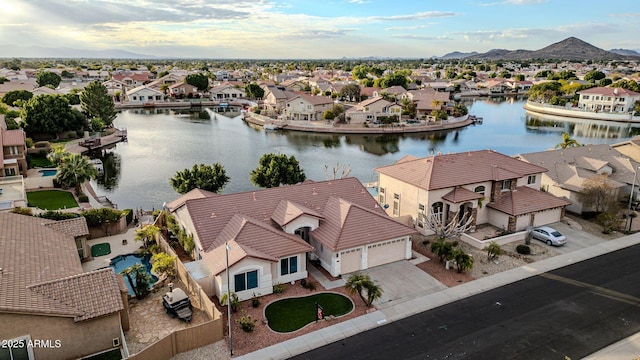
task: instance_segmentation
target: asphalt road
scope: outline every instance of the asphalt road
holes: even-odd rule
[[[640,330],[640,244],[473,296],[339,341],[300,355],[294,359],[526,359],[579,359],[607,346]]]

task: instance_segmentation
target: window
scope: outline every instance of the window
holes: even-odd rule
[[[583,95],[583,99],[586,100],[590,99],[589,98],[589,95]]]
[[[502,190],[510,190],[511,188],[511,180],[504,180],[502,183]]]
[[[235,292],[252,289],[258,287],[258,270],[253,270],[255,271],[250,271],[245,273],[239,274],[234,275],[235,284]]]
[[[15,168],[5,168],[5,176],[12,176],[16,175],[16,173]]]
[[[425,208],[424,204],[419,204],[419,212],[424,212]]]
[[[527,179],[527,184],[535,184],[536,180],[536,175],[529,175]]]
[[[145,96],[140,96],[140,101],[143,101],[145,98]]]
[[[625,98],[619,98],[619,101],[624,102],[625,100]]]
[[[393,211],[393,215],[399,215],[399,207],[400,195],[394,193]]]
[[[486,190],[485,186],[477,186],[474,190],[475,193],[478,193],[483,195],[485,194],[485,190]]]
[[[19,147],[17,146],[11,146],[9,147],[10,155],[19,155]]]
[[[379,188],[379,200],[380,204],[384,206],[386,203],[385,189],[383,188]]]
[[[134,96],[131,98],[135,101],[138,99],[136,98],[138,97]]]
[[[34,359],[33,351],[30,345],[31,340],[29,336],[23,336],[16,338],[12,339],[4,340],[0,347],[0,359],[15,360],[30,359],[28,360]]]
[[[296,273],[298,269],[297,268],[297,260],[298,260],[297,256],[287,258],[283,259],[282,258],[280,263],[281,269],[281,275],[284,275]]]

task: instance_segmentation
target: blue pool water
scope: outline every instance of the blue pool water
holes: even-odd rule
[[[39,170],[43,177],[52,176],[56,176],[57,172],[57,170],[55,169],[47,169],[43,170]]]
[[[123,270],[133,265],[138,264],[142,264],[150,275],[152,279],[152,284],[157,281],[157,277],[152,274],[151,273],[150,255],[129,254],[127,255],[120,255],[111,259],[110,268],[111,266],[118,275],[122,270]],[[135,294],[128,280],[125,275],[121,275],[123,276],[130,295],[135,295]]]

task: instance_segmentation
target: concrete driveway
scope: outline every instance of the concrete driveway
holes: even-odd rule
[[[408,261],[404,260],[376,267],[363,271],[367,274],[382,287],[383,291],[382,297],[378,301],[374,302],[375,307],[379,309],[422,296],[443,290],[447,288],[446,286]]]
[[[602,243],[607,242],[608,240],[575,228],[568,225],[568,224],[561,222],[551,224],[547,225],[557,230],[567,237],[567,242],[565,245],[558,247],[553,248],[562,254],[570,253],[585,248]],[[540,242],[540,241],[532,238],[532,242]]]

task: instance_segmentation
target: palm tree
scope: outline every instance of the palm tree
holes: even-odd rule
[[[350,276],[345,285],[345,287],[350,294],[358,293],[358,294],[366,305],[370,307],[375,300],[379,299],[382,295],[383,289],[372,280],[369,275],[357,272]],[[366,298],[364,293],[366,292]]]
[[[56,180],[60,183],[66,186],[72,186],[76,189],[76,194],[80,194],[80,187],[84,182],[96,177],[98,173],[95,167],[89,160],[89,158],[80,154],[71,154],[71,155],[64,157],[57,169],[57,173]]]
[[[457,248],[452,252],[452,257],[455,262],[457,267],[458,273],[471,269],[473,265],[474,260],[472,255],[465,253],[461,248]]]
[[[145,297],[149,292],[149,287],[151,280],[151,278],[142,264],[137,263],[121,271],[120,273],[126,276],[128,281],[132,288],[137,299],[141,299]]]
[[[153,239],[154,241],[156,236],[160,231],[160,228],[154,225],[147,225],[135,231],[135,235],[134,240],[137,241],[143,241],[143,245],[146,247],[149,240]]]
[[[571,147],[577,147],[582,145],[578,143],[578,141],[572,138],[571,138],[570,134],[566,132],[562,134],[562,142],[556,145],[554,148],[560,148],[565,149]]]
[[[66,151],[64,145],[59,144],[55,144],[54,146],[53,144],[51,151],[47,154],[47,158],[51,163],[56,165],[57,166],[61,164],[62,160],[66,157],[70,155],[70,153]]]
[[[368,283],[366,288],[367,294],[367,306],[370,307],[374,301],[379,299],[382,296],[383,290],[380,286],[376,284],[372,281],[373,282]]]

